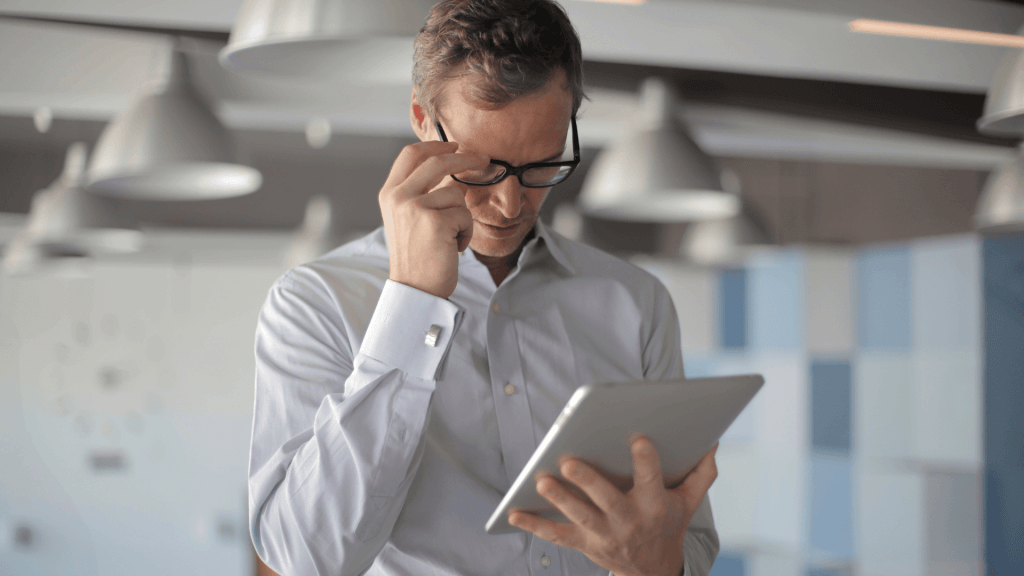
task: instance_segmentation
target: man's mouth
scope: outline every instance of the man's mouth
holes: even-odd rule
[[[509,225],[499,225],[482,222],[480,223],[492,228],[503,230],[510,230],[518,226],[518,223],[514,223]]]
[[[506,239],[514,237],[520,233],[519,228],[522,222],[502,226],[479,221],[478,222],[483,226],[486,236],[496,239]]]

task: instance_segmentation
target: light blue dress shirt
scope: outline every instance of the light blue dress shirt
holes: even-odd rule
[[[578,551],[557,546],[526,532],[488,536],[483,526],[577,387],[593,382],[680,377],[683,372],[678,323],[671,299],[661,283],[645,271],[593,248],[562,237],[538,222],[512,273],[497,288],[487,268],[468,249],[460,256],[458,287],[447,301],[388,279],[389,259],[383,228],[285,274],[273,285],[259,317],[255,340],[256,376],[255,407],[249,467],[249,516],[251,536],[261,559],[282,575],[320,575],[605,576],[609,574]],[[707,576],[720,546],[707,498],[692,519],[684,544],[685,574]]]

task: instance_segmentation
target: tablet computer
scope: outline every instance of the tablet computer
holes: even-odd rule
[[[586,496],[571,482],[560,477],[559,462],[562,455],[570,455],[589,463],[624,492],[631,488],[633,467],[630,442],[634,434],[641,433],[652,441],[657,451],[668,489],[678,485],[714,445],[765,382],[760,374],[662,381],[639,381],[585,385],[576,390],[486,524],[484,529],[491,534],[511,533],[520,530],[508,524],[508,511],[513,508],[533,513],[553,521],[567,522],[566,518],[536,491],[536,480],[542,475],[554,475],[568,489],[587,500]]]

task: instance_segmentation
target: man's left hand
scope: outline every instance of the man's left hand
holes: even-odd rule
[[[509,520],[511,524],[559,546],[570,547],[582,552],[595,563],[609,570],[616,576],[680,576],[683,571],[683,542],[690,520],[717,476],[716,458],[717,443],[677,487],[666,489],[658,455],[649,439],[641,437],[631,443],[634,469],[634,486],[625,494],[581,460],[569,459],[561,464],[561,474],[581,489],[594,504],[587,503],[573,495],[553,477],[547,476],[537,480],[537,491],[569,519],[572,523],[553,522],[532,514],[516,511],[510,513]]]

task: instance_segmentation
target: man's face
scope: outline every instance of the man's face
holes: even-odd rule
[[[520,98],[497,110],[481,110],[462,97],[462,79],[452,80],[438,118],[449,140],[460,143],[460,151],[474,152],[505,161],[515,166],[542,161],[558,161],[565,147],[572,106],[571,92],[565,88],[565,79],[561,71],[556,71],[542,89]],[[471,186],[457,182],[448,176],[436,187],[455,186],[463,190],[466,203],[474,221],[470,248],[478,254],[493,257],[506,257],[518,249],[536,221],[540,207],[550,188],[528,188],[521,185],[516,177],[510,176],[492,186]]]

